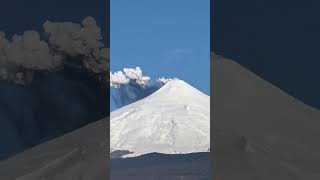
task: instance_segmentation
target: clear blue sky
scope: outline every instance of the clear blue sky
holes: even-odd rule
[[[163,77],[176,77],[185,81],[208,95],[210,94],[210,60],[210,4],[209,0],[163,0],[159,1],[151,0],[111,0],[110,41],[111,53],[111,71],[118,71],[125,67],[133,67],[140,66],[144,74],[152,78]]]

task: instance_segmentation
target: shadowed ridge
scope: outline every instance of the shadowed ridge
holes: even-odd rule
[[[320,122],[320,114],[318,110],[306,105],[244,68],[234,61],[225,59],[216,55],[216,58],[211,59],[213,68],[212,77],[212,85],[213,127],[212,131],[214,132],[212,140],[215,154],[213,164],[216,169],[214,177],[218,179],[230,180],[236,178],[239,180],[252,178],[281,180],[290,179],[305,179],[314,180],[319,179],[320,175],[320,145],[318,142]]]

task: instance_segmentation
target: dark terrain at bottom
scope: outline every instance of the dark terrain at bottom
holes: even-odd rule
[[[173,155],[154,153],[143,155],[138,157],[130,158],[124,158],[112,159],[110,165],[110,179],[113,180],[179,180],[210,180],[210,160],[209,153],[203,152],[205,153],[193,153],[189,154]]]

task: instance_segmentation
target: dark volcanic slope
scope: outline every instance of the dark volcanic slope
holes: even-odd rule
[[[108,178],[107,169],[107,156],[108,152],[107,135],[107,120],[102,120],[97,122],[40,145],[28,150],[0,163],[0,175],[1,179],[10,180],[65,180],[103,180]],[[209,180],[209,153],[197,153],[177,155],[169,155],[153,153],[134,158],[116,159],[111,159],[110,176],[111,180],[148,180],[152,179],[163,180]]]
[[[10,82],[0,81],[0,87],[1,91],[0,96],[0,160],[4,159],[28,148],[44,142],[48,140],[84,126],[88,124],[99,120],[107,116],[109,107],[109,90],[106,83],[89,74],[83,68],[77,71],[77,68],[65,66],[62,70],[55,72],[48,73],[42,72],[35,72],[32,83],[24,86],[18,85]]]
[[[308,106],[288,95],[242,67],[234,61],[224,59],[220,57],[217,57],[212,60],[213,64],[212,79],[213,91],[212,95],[213,117],[213,126],[212,133],[214,137],[212,141],[214,149],[214,157],[213,166],[215,167],[214,178],[226,180],[234,180],[263,179],[270,180],[294,180],[298,179],[305,180],[316,180],[320,179],[320,145],[319,141],[320,133],[320,115],[319,111]]]
[[[103,180],[108,178],[107,170],[107,157],[109,145],[107,142],[108,135],[107,134],[107,120],[103,120],[96,122],[60,137],[47,142],[28,150],[0,163],[0,180],[83,180]]]
[[[110,176],[111,180],[149,180],[153,179],[162,180],[178,180],[182,179],[187,180],[209,180],[210,171],[209,153],[197,153],[178,155],[171,155],[155,153],[150,153],[152,154],[148,154],[133,158],[113,159],[111,161]]]

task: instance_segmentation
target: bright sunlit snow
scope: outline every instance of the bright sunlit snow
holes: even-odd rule
[[[167,82],[164,86],[154,93],[147,97],[136,102],[121,108],[111,113],[110,127],[111,149],[116,150],[127,150],[134,153],[124,157],[135,156],[155,152],[171,154],[181,153],[202,152],[207,151],[210,146],[210,97],[194,88],[182,80],[175,79]]]

